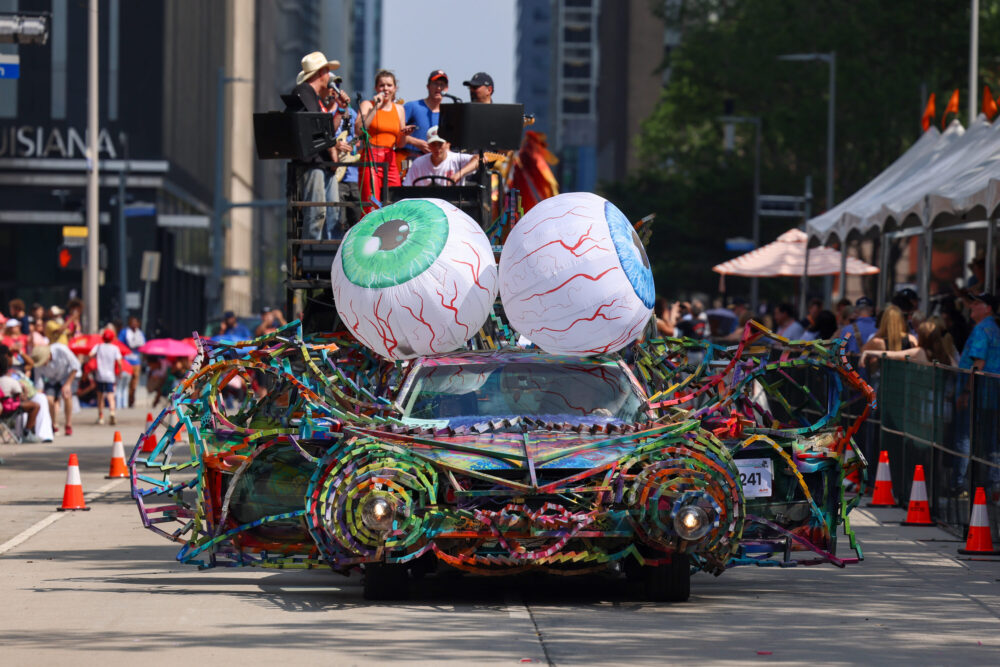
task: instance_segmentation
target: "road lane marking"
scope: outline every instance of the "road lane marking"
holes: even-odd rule
[[[70,513],[56,511],[45,517],[37,522],[14,537],[0,545],[0,555],[1,555],[25,542],[33,536]],[[85,501],[90,502],[106,494],[123,481],[123,478],[111,481],[90,494],[85,494]]]

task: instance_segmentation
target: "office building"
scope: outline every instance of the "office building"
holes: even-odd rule
[[[636,138],[640,136],[643,122],[653,112],[669,74],[669,51],[679,43],[680,33],[676,26],[667,31],[663,19],[654,13],[648,0],[622,0],[618,2],[603,2],[601,6],[598,37],[602,56],[597,91],[597,114],[599,118],[597,136],[597,179],[603,181],[615,181],[641,166]],[[664,9],[669,16],[681,0],[664,0]]]
[[[516,38],[517,42],[515,79],[516,83],[515,100],[524,105],[525,113],[535,117],[535,124],[529,129],[546,134],[550,133],[550,98],[553,88],[551,36],[552,30],[552,0],[519,0],[517,8]]]
[[[640,166],[636,141],[641,132],[641,122],[651,114],[669,75],[669,51],[680,42],[680,33],[674,22],[668,29],[663,17],[676,15],[681,0],[664,0],[660,16],[648,0],[518,0],[517,81],[518,101],[537,116],[536,129],[547,133],[550,147],[561,160],[556,170],[562,191],[593,190],[599,181],[616,181]]]
[[[284,163],[256,160],[251,113],[282,108],[279,95],[292,89],[302,55],[320,49],[349,66],[352,55],[344,39],[358,3],[347,0],[300,0],[281,3],[185,0],[131,2],[103,0],[99,1],[100,316],[102,323],[120,315],[123,278],[127,313],[141,314],[145,292],[139,273],[143,252],[161,252],[161,272],[150,288],[148,332],[186,337],[224,309],[248,316],[262,305],[279,305],[284,244],[284,207],[226,206],[284,198]],[[50,37],[45,45],[0,45],[0,52],[20,56],[20,79],[0,81],[0,246],[9,251],[0,268],[0,304],[12,298],[61,305],[81,292],[82,270],[57,266],[64,227],[85,225],[87,70],[87,3],[67,0],[0,0],[0,12],[50,12]],[[218,204],[223,208],[222,281],[213,281],[212,220]],[[118,212],[125,213],[125,253],[119,253]],[[120,184],[125,188],[124,210],[118,196]],[[121,256],[127,260],[124,276],[118,268]],[[379,2],[363,2],[377,11]]]

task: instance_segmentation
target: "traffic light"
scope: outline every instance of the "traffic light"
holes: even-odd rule
[[[84,263],[84,256],[85,246],[81,245],[68,245],[64,244],[59,247],[57,255],[57,264],[60,269],[69,270],[82,270]]]

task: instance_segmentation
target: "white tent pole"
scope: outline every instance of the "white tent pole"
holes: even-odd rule
[[[929,197],[925,195],[922,219],[923,227],[923,236],[921,248],[920,266],[918,292],[921,304],[923,308],[928,308],[929,288],[931,271],[933,239],[933,231],[931,227]]]
[[[985,256],[986,260],[984,277],[986,290],[991,293],[995,293],[995,283],[996,279],[995,270],[995,252],[994,248],[995,242],[995,230],[996,218],[992,217],[988,219],[986,246]]]
[[[799,314],[804,315],[806,311],[808,285],[809,255],[809,237],[807,236],[805,243],[805,252],[803,262],[803,274],[801,278],[801,283],[799,303]]]
[[[888,288],[888,276],[889,268],[888,266],[891,255],[890,248],[890,235],[882,229],[880,249],[879,267],[880,271],[878,281],[878,291],[876,297],[876,307],[878,311],[881,311],[885,302],[885,298]]]
[[[978,66],[979,0],[971,0],[970,43],[969,82],[969,128],[977,117],[977,83]]]
[[[846,296],[846,275],[847,253],[847,243],[846,239],[842,239],[840,244],[841,248],[840,268],[839,279],[839,298],[843,300]]]
[[[928,226],[925,231],[923,236],[922,251],[923,256],[921,260],[922,269],[920,275],[919,295],[922,307],[925,309],[929,306],[929,296],[930,280],[932,272],[931,268],[933,251],[933,229]]]

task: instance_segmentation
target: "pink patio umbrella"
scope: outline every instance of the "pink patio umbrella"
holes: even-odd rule
[[[185,357],[192,358],[196,356],[198,350],[193,346],[180,340],[165,338],[161,339],[152,339],[137,349],[140,353],[149,355],[171,357]]]
[[[803,276],[807,235],[796,227],[784,233],[771,243],[713,267],[714,271],[723,275],[733,275],[747,277],[799,277]],[[840,273],[841,259],[841,252],[835,249],[826,247],[815,247],[808,250],[808,276],[836,275]],[[870,275],[880,272],[877,267],[856,258],[848,256],[846,262],[846,273],[850,275]]]

